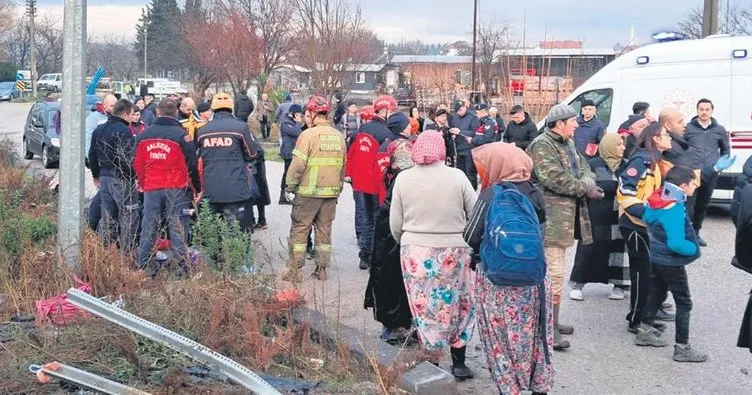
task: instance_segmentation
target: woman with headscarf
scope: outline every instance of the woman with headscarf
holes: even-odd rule
[[[553,388],[553,370],[552,361],[554,336],[558,335],[553,326],[553,313],[551,282],[546,278],[542,294],[541,286],[497,286],[487,278],[478,254],[485,230],[485,223],[489,205],[494,197],[496,184],[509,183],[531,201],[542,228],[545,221],[545,204],[542,193],[530,182],[533,166],[532,160],[524,151],[509,143],[498,142],[484,145],[473,150],[472,155],[482,182],[480,195],[464,234],[465,239],[473,250],[473,264],[479,263],[476,269],[476,305],[478,309],[479,335],[487,357],[489,369],[500,393],[517,395],[524,391],[531,391],[535,394],[545,394]],[[541,302],[545,305],[546,316],[541,318]]]
[[[597,157],[587,160],[596,177],[596,185],[604,191],[605,197],[600,200],[588,200],[588,209],[591,215],[591,223],[594,243],[587,245],[579,243],[577,247],[574,266],[572,270],[570,280],[573,284],[569,297],[573,300],[582,301],[584,297],[581,291],[586,283],[614,284],[608,299],[621,301],[625,296],[624,292],[630,286],[629,267],[624,255],[625,251],[624,241],[619,229],[619,213],[616,192],[621,171],[626,162],[623,156],[625,149],[624,138],[614,133],[604,135],[599,145]]]
[[[374,239],[371,255],[370,275],[365,295],[364,309],[372,308],[375,320],[383,324],[382,340],[395,345],[401,345],[408,336],[411,327],[412,317],[402,277],[399,243],[392,236],[389,223],[389,214],[394,183],[395,179],[401,172],[414,166],[411,156],[412,144],[409,140],[400,139],[393,142],[388,146],[387,150],[390,160],[384,179],[387,191],[386,198],[377,210],[375,218]]]
[[[477,197],[464,172],[445,166],[446,153],[443,136],[436,131],[427,131],[420,134],[414,143],[411,156],[416,166],[399,174],[393,187],[390,211],[390,228],[394,239],[400,243],[400,259],[405,287],[413,319],[422,346],[433,355],[434,363],[438,363],[439,353],[449,345],[452,358],[452,373],[458,381],[473,378],[473,373],[465,364],[465,349],[474,329],[475,313],[473,290],[475,275],[471,268],[470,248],[461,236]]]

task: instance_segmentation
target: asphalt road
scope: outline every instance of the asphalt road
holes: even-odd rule
[[[734,242],[734,228],[724,209],[714,208],[707,220],[702,234],[710,246],[704,249],[702,258],[688,267],[693,303],[690,336],[692,346],[710,353],[711,361],[700,364],[680,364],[670,360],[674,348],[640,348],[633,345],[633,336],[627,332],[625,317],[629,300],[611,301],[607,299],[609,286],[589,285],[584,288],[585,302],[574,302],[565,297],[561,321],[575,325],[575,334],[568,337],[573,348],[554,354],[556,372],[554,394],[752,394],[752,355],[747,351],[735,347],[739,327],[749,291],[752,286],[752,277],[730,266]],[[340,198],[333,233],[334,258],[327,283],[314,282],[306,277],[305,284],[309,304],[333,318],[339,317],[341,322],[377,335],[381,327],[362,306],[367,273],[359,270],[353,219],[354,211],[351,191],[348,186]],[[286,246],[290,222],[290,207],[273,204],[266,209],[269,229],[255,233],[254,237],[266,246],[271,270],[280,271],[287,254]],[[478,375],[475,379],[458,385],[461,394],[497,394],[496,389],[487,372],[484,353],[476,348],[479,342],[476,334],[468,349],[468,362]],[[24,121],[30,105],[0,103],[0,138],[10,138],[20,145]],[[282,163],[267,162],[267,174],[273,202],[279,199],[278,187],[282,172]],[[87,174],[87,196],[94,192],[91,177]],[[38,157],[31,161],[31,167],[42,168]],[[669,324],[667,339],[673,340],[674,328]],[[568,261],[571,267],[575,251],[571,248]],[[310,261],[304,272],[309,274],[312,269]],[[450,361],[444,361],[441,366],[448,369]]]

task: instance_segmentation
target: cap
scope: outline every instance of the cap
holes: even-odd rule
[[[474,106],[474,107],[476,111],[488,110],[489,107],[488,104],[484,103],[479,103]]]
[[[594,108],[595,104],[594,101],[589,99],[585,99],[581,101],[581,109],[582,107],[593,106]]]
[[[448,111],[444,109],[439,109],[435,111],[434,117],[439,117],[439,116],[448,114]]]
[[[298,104],[293,104],[289,107],[288,112],[289,114],[298,113],[303,113],[303,111],[302,107]]]
[[[452,109],[455,113],[456,112],[464,105],[463,101],[458,99],[453,102]]]
[[[546,120],[547,123],[552,123],[561,120],[567,120],[571,118],[577,117],[577,114],[573,107],[567,104],[558,104],[551,108],[551,109],[547,115]]]
[[[409,118],[403,112],[398,112],[393,114],[388,118],[387,122],[387,126],[393,133],[398,134],[403,133],[406,128],[410,123]]]
[[[211,106],[210,103],[206,102],[202,102],[197,106],[197,110],[200,114],[201,113],[211,110]]]

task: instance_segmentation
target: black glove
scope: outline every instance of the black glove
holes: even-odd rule
[[[593,187],[594,188],[589,189],[587,193],[587,197],[592,200],[598,200],[603,199],[605,195],[603,189],[597,186]]]

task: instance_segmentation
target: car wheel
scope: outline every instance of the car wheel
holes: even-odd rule
[[[42,149],[42,153],[41,158],[43,166],[48,169],[53,167],[53,163],[50,159],[49,152],[49,147],[47,146],[43,146]]]
[[[53,87],[53,92],[56,93],[59,91],[59,88],[56,86]]]
[[[24,154],[24,158],[28,160],[33,159],[34,155],[29,149],[27,140],[24,136],[23,141],[23,146]]]

